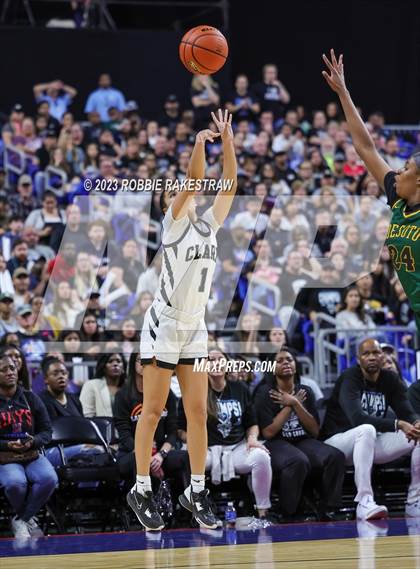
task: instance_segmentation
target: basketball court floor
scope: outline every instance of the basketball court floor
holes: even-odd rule
[[[41,538],[28,544],[18,544],[12,539],[6,538],[0,539],[0,568],[5,569],[108,569],[218,568],[305,569],[355,568],[360,569],[420,569],[420,518],[414,519],[393,519],[374,522],[351,522],[278,525],[262,530],[175,530],[158,533],[132,532],[52,536]]]

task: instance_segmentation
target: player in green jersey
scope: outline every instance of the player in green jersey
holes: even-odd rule
[[[388,203],[392,210],[391,220],[386,241],[397,273],[415,315],[418,333],[420,336],[420,153],[416,153],[408,160],[403,168],[397,172],[393,171],[378,152],[372,139],[352,100],[345,83],[343,59],[341,54],[337,60],[334,50],[330,51],[330,60],[323,54],[323,59],[329,71],[322,72],[328,84],[339,96],[355,149],[366,165],[369,171],[385,191],[388,199]]]

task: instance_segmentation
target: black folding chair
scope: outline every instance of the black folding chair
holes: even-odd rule
[[[110,519],[118,513],[125,530],[127,526],[125,504],[121,490],[121,481],[116,459],[114,454],[97,423],[91,419],[80,417],[61,417],[52,421],[52,439],[49,447],[58,447],[62,464],[56,468],[60,483],[60,489],[57,495],[57,499],[61,504],[60,513],[64,515],[62,525],[66,526],[65,521],[66,513],[70,513],[77,531],[79,530],[82,514],[86,509],[86,505],[89,500],[93,503],[90,515],[90,521],[97,522],[99,516],[104,530],[108,524],[113,530],[114,524]],[[65,447],[83,444],[100,446],[104,452],[89,460],[83,459],[84,453],[80,454],[80,461],[76,456],[69,460],[66,456]]]

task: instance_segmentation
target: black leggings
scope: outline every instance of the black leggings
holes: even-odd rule
[[[190,472],[189,457],[187,452],[183,450],[172,450],[164,460],[162,464],[162,468],[165,474],[165,478],[173,478],[175,483],[176,488],[182,491],[190,484]],[[118,465],[121,477],[131,483],[129,484],[134,484],[136,477],[136,469],[135,454],[134,451],[117,456]]]
[[[275,477],[279,479],[280,505],[283,514],[290,515],[295,513],[301,499],[302,491],[306,478],[313,473],[320,477],[320,493],[322,502],[325,507],[335,508],[341,504],[342,487],[345,471],[345,458],[342,452],[315,439],[308,438],[293,443],[280,439],[266,441],[265,446],[270,450],[272,466]]]

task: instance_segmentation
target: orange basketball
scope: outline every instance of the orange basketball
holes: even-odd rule
[[[183,36],[179,48],[179,55],[182,62],[189,71],[195,74],[202,74],[209,75],[214,73],[221,69],[225,62],[228,54],[228,45],[226,39],[222,33],[214,27],[205,25],[201,25],[191,29]]]

